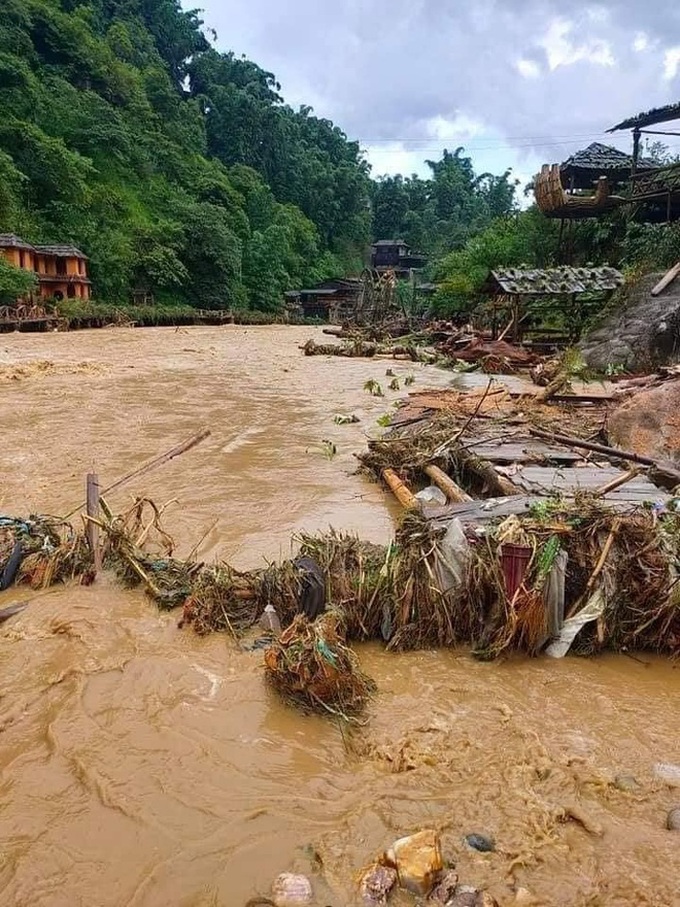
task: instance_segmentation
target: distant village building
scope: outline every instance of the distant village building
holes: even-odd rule
[[[43,299],[51,298],[60,301],[67,298],[89,300],[91,295],[91,284],[87,270],[87,256],[74,246],[66,244],[46,245],[31,245],[14,234],[0,234],[0,255],[17,268],[34,272],[38,279],[38,296]]]
[[[411,250],[408,244],[402,240],[380,240],[372,244],[371,251],[371,267],[380,274],[390,270],[394,271],[397,279],[409,279],[412,271],[422,269],[427,263],[427,258],[420,253]]]
[[[314,318],[326,321],[341,321],[353,312],[360,295],[363,285],[362,280],[351,278],[325,280],[313,287],[285,292],[285,296],[288,306],[296,309],[305,318]]]

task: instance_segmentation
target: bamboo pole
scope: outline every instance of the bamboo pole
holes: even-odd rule
[[[430,465],[425,467],[424,471],[443,492],[452,503],[463,503],[472,501],[474,499],[461,489],[448,474],[435,465]]]
[[[557,433],[547,432],[540,429],[530,428],[529,431],[531,435],[569,446],[576,447],[600,453],[616,458],[625,459],[645,465],[652,466],[657,465],[655,460],[648,457],[619,449],[573,437],[564,435]]]
[[[382,472],[382,477],[396,498],[405,508],[410,509],[418,507],[419,503],[415,496],[392,468],[385,468]]]
[[[113,483],[99,492],[100,497],[118,489],[132,480],[142,476],[196,446],[212,434],[209,429],[204,429],[157,457]],[[67,519],[72,516],[83,507],[82,502],[63,518]]]
[[[607,494],[626,484],[640,474],[641,470],[640,466],[635,466],[625,473],[596,489],[593,494],[594,497],[603,497]]]

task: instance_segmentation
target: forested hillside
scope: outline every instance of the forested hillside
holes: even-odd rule
[[[474,172],[472,161],[459,149],[430,164],[430,178],[392,176],[372,180],[360,147],[331,122],[285,104],[275,76],[243,57],[216,52],[197,13],[183,11],[179,0],[1,0],[0,27],[0,232],[15,232],[32,243],[70,242],[88,253],[96,299],[113,305],[131,301],[133,291],[151,292],[158,302],[187,304],[203,308],[229,307],[274,310],[280,306],[283,291],[328,277],[360,272],[371,238],[402,238],[438,261],[515,209],[515,184],[508,173],[498,177]],[[25,281],[0,269],[0,297],[11,298]]]
[[[0,232],[12,231],[33,242],[73,242],[88,252],[97,298],[111,302],[128,301],[133,290],[151,290],[158,298],[208,307],[236,306],[269,309],[278,306],[283,289],[359,266],[370,235],[369,176],[358,147],[330,122],[314,117],[307,108],[296,112],[283,103],[274,77],[249,61],[216,52],[204,35],[198,13],[182,11],[179,0],[2,0],[0,31]]]

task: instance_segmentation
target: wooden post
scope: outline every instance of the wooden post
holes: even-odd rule
[[[639,128],[635,128],[633,132],[633,143],[632,176],[636,175],[640,154],[640,143],[641,133]]]
[[[99,483],[97,473],[89,473],[87,476],[87,491],[86,498],[87,516],[91,518],[87,522],[86,532],[89,544],[93,557],[94,569],[95,575],[102,570],[101,551],[99,543],[99,526],[93,520],[99,520]]]

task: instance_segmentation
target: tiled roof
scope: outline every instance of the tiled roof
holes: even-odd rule
[[[595,142],[584,149],[573,154],[562,164],[560,169],[564,172],[573,169],[580,169],[591,170],[599,175],[604,174],[609,171],[624,170],[630,170],[633,162],[632,156],[625,153],[616,148]],[[651,162],[641,158],[638,162],[638,169],[646,169],[656,166]]]
[[[76,257],[86,259],[87,257],[75,246],[68,244],[56,244],[52,245],[36,245],[35,250],[39,253],[61,257]]]
[[[33,251],[33,247],[15,234],[11,233],[7,234],[0,234],[0,248],[16,248],[29,250]]]
[[[17,248],[59,257],[77,257],[83,259],[87,259],[83,252],[71,244],[47,244],[33,245],[28,243],[15,234],[11,233],[7,234],[0,234],[0,248]]]
[[[620,271],[610,267],[565,267],[545,269],[523,269],[513,268],[499,269],[491,272],[491,283],[497,285],[505,293],[513,295],[551,295],[576,294],[591,291],[613,290],[623,284],[624,278]]]

